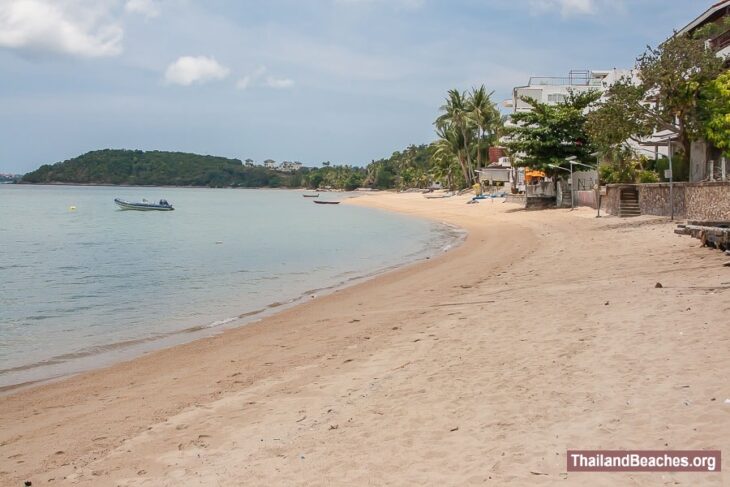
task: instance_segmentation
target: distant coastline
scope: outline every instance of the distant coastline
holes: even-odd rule
[[[67,160],[41,166],[37,169],[21,176],[16,175],[13,179],[20,184],[36,184],[106,186],[247,188],[323,189],[351,191],[363,187],[382,190],[393,189],[427,188],[431,186],[435,176],[431,176],[433,149],[431,145],[409,145],[403,152],[396,151],[390,157],[372,161],[365,167],[343,164],[333,164],[326,160],[316,167],[309,167],[298,161],[283,161],[278,163],[270,158],[260,162],[181,152],[116,149],[95,150]]]

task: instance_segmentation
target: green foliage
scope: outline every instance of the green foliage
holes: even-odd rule
[[[283,172],[258,166],[245,166],[238,160],[176,152],[121,150],[106,150],[94,151],[72,159],[51,165],[44,165],[23,177],[23,183],[115,184],[226,187],[248,187],[325,188],[351,190],[366,186],[383,189],[427,188],[432,180],[432,158],[434,150],[430,145],[412,145],[403,151],[394,152],[389,158],[374,161],[365,168],[347,165],[334,165],[326,160],[319,169],[305,167],[295,172]]]
[[[319,168],[313,168],[306,171],[303,176],[305,186],[313,189],[322,188],[353,190],[363,185],[366,174],[366,169],[348,165],[331,165],[328,160],[326,165],[324,164]]]
[[[506,131],[512,140],[508,144],[509,151],[520,156],[515,162],[515,166],[528,166],[554,175],[559,170],[549,167],[550,164],[568,168],[567,157],[575,156],[579,162],[589,164],[596,160],[591,154],[597,151],[586,130],[586,110],[601,96],[596,90],[582,93],[571,92],[564,101],[556,105],[551,105],[528,98],[522,99],[534,108],[528,112],[519,112],[511,115],[515,126]]]
[[[326,186],[337,189],[356,189],[365,178],[365,169],[348,166],[327,166],[320,168],[303,168],[299,171],[291,173],[281,172],[259,166],[244,166],[240,160],[176,152],[125,150],[113,150],[107,149],[87,153],[81,156],[51,165],[44,165],[23,177],[23,182],[32,183],[116,184],[226,187],[313,187]]]
[[[637,182],[642,183],[655,183],[659,182],[659,177],[657,173],[653,171],[649,170],[640,170],[637,174]]]
[[[586,131],[598,148],[604,150],[621,144],[628,140],[640,140],[653,134],[657,125],[657,121],[648,115],[644,103],[646,95],[644,88],[635,84],[629,79],[621,79],[609,88],[600,102],[599,108],[592,111],[587,115]]]
[[[723,151],[726,156],[730,157],[730,71],[722,74],[717,78],[706,85],[703,92],[702,108],[706,122],[705,127],[705,137],[710,141],[718,148]]]
[[[652,183],[659,182],[659,176],[652,166],[652,163],[642,156],[638,156],[631,148],[625,145],[618,145],[610,148],[603,153],[603,161],[599,167],[599,176],[602,182],[609,184],[614,183]]]
[[[396,151],[389,158],[371,162],[366,169],[366,176],[363,181],[364,185],[374,187],[378,189],[394,189],[425,188],[429,186],[432,180],[430,169],[432,165],[432,149],[427,145],[411,145],[403,151]]]
[[[704,41],[684,36],[676,35],[654,50],[650,48],[637,60],[640,80],[645,93],[650,94],[657,104],[652,113],[664,125],[671,125],[678,119],[676,126],[686,154],[690,153],[690,141],[702,135],[702,127],[699,104],[703,87],[718,76],[723,70],[723,61],[710,49],[706,46]]]
[[[491,95],[483,85],[468,92],[453,89],[448,92],[445,104],[439,109],[442,113],[435,122],[437,135],[443,143],[438,147],[442,152],[439,163],[441,167],[434,173],[447,178],[449,187],[454,186],[453,175],[447,168],[455,164],[459,166],[464,186],[468,186],[477,180],[476,169],[482,167],[489,147],[496,142],[503,129],[502,119],[496,105],[491,99]],[[476,167],[472,161],[476,158]],[[451,153],[447,158],[445,152]]]
[[[677,153],[672,158],[673,180],[678,182],[689,181],[690,165],[688,159],[681,153]],[[660,176],[660,180],[667,181],[668,179],[664,178],[664,171],[669,169],[669,161],[667,157],[660,157],[656,162],[652,161],[648,164],[647,168],[656,172]]]
[[[214,187],[235,185],[244,186],[269,185],[270,172],[261,168],[244,167],[240,160],[176,152],[125,150],[113,150],[107,149],[87,153],[78,157],[51,165],[43,165],[37,170],[27,174],[23,178],[24,182],[46,183],[53,182],[63,183],[197,186],[210,186]]]
[[[703,41],[712,39],[725,32],[730,29],[730,17],[726,16],[717,21],[709,23],[694,32],[692,38]]]
[[[605,95],[599,108],[589,115],[588,132],[602,149],[629,139],[641,139],[656,131],[665,130],[678,134],[684,153],[689,153],[692,140],[704,135],[704,122],[701,102],[704,88],[722,72],[723,61],[710,49],[706,47],[704,40],[681,35],[675,35],[657,48],[648,48],[637,60],[638,83],[626,79],[612,86]]]

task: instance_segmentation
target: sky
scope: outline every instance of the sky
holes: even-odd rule
[[[485,85],[499,102],[510,97],[512,87],[525,84],[531,76],[565,76],[570,69],[630,68],[647,45],[655,45],[710,7],[711,0],[179,0],[0,0],[0,172],[22,173],[93,150],[108,148],[182,151],[245,159],[297,160],[312,166],[323,162],[363,165],[411,145],[434,140],[433,124],[448,89]]]

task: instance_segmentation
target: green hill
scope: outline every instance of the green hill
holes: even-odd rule
[[[264,187],[297,186],[301,185],[301,176],[286,174],[258,166],[252,167],[244,166],[240,160],[178,152],[127,150],[115,150],[107,149],[87,153],[77,157],[51,165],[43,165],[38,169],[23,176],[22,182],[29,183],[119,184],[230,187]]]

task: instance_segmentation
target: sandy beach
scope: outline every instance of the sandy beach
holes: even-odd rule
[[[466,206],[467,196],[431,201],[418,194],[366,194],[347,202],[443,221],[469,231],[464,245],[425,262],[414,264],[289,309],[248,326],[0,398],[0,486],[19,486],[28,479],[36,485],[150,486],[209,485],[647,485],[728,485],[727,473],[566,473],[566,449],[730,450],[730,271],[721,252],[701,248],[695,239],[673,235],[674,224],[657,217],[595,219],[591,209],[526,212],[497,200]]]

